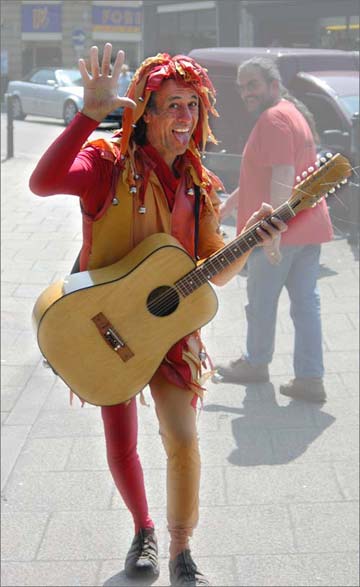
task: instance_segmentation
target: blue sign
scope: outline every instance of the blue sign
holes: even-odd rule
[[[137,33],[141,33],[142,13],[142,8],[137,8],[122,6],[104,6],[94,5],[92,9],[92,25],[93,31],[112,32]]]
[[[72,33],[72,43],[74,47],[78,46],[79,47],[83,47],[85,43],[86,36],[85,32],[81,29],[74,29]]]
[[[61,4],[53,4],[40,3],[36,4],[22,4],[22,33],[57,33],[61,32]]]

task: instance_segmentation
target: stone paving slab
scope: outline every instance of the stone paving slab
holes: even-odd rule
[[[354,552],[358,549],[359,527],[358,507],[356,502],[345,502],[337,500],[322,503],[302,504],[293,504],[289,505],[289,509],[295,534],[295,540],[297,549],[302,552],[310,552],[314,553],[319,552]]]
[[[38,547],[41,541],[49,519],[49,514],[42,512],[3,512],[1,517],[2,529],[1,551],[2,561],[30,561],[35,560]]]
[[[249,586],[279,586],[288,587],[289,585],[301,587],[314,587],[320,585],[327,585],[335,587],[356,585],[358,578],[356,570],[358,563],[358,554],[356,552],[345,554],[341,553],[327,554],[328,553],[314,554],[282,555],[266,556],[236,556],[237,576],[241,578],[241,584]]]
[[[29,433],[31,428],[30,426],[2,426],[1,435],[1,489],[3,490],[14,467],[14,466]]]
[[[61,585],[68,585],[74,587],[83,587],[93,585],[97,585],[97,578],[99,571],[99,561],[93,561],[80,562],[76,561],[66,562],[57,561],[55,566],[53,562],[26,562],[2,563],[2,578],[4,586],[11,587],[21,585],[25,587],[43,586],[50,587],[59,587],[60,584],[59,577],[61,577]]]

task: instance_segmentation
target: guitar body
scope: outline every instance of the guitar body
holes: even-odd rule
[[[40,350],[52,368],[81,399],[96,405],[111,405],[123,402],[134,396],[148,383],[169,349],[179,340],[210,321],[217,312],[217,297],[212,287],[206,282],[189,295],[179,295],[174,287],[175,282],[194,269],[194,261],[172,236],[165,234],[157,234],[149,237],[142,242],[125,258],[105,268],[77,273],[48,287],[39,297],[34,307],[33,314]]]

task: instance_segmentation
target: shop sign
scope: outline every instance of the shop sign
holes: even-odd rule
[[[22,5],[22,33],[57,33],[61,32],[61,4],[53,4],[39,3],[37,4],[26,4]]]
[[[93,5],[92,12],[92,27],[93,31],[131,33],[141,33],[142,12],[141,8],[106,6]]]

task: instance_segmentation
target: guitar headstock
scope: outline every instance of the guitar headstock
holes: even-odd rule
[[[347,183],[347,178],[352,174],[352,168],[350,162],[343,156],[339,153],[335,154],[327,153],[326,156],[320,157],[312,167],[302,173],[302,178],[298,177],[295,179],[300,182],[294,186],[292,194],[288,201],[288,203],[296,214],[302,210],[313,207],[323,198],[333,193]]]

